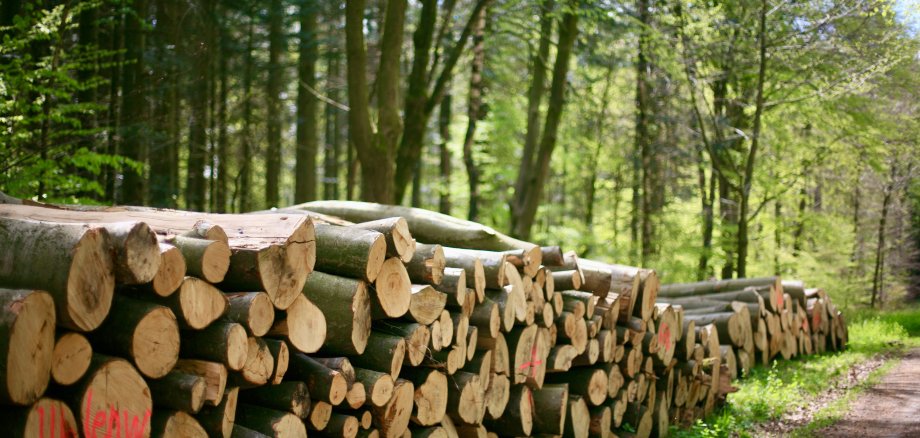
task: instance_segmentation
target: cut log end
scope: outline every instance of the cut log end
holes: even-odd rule
[[[60,336],[56,341],[52,355],[51,375],[55,382],[61,385],[70,385],[76,382],[84,375],[90,364],[93,350],[91,345],[84,335],[73,332],[68,332]]]
[[[4,361],[3,366],[5,382],[0,390],[0,399],[12,403],[22,405],[33,403],[44,393],[50,377],[55,339],[54,331],[55,311],[51,295],[41,291],[19,290],[0,290],[0,328],[8,338],[0,354]]]
[[[375,284],[376,298],[380,307],[388,318],[397,318],[406,314],[409,309],[411,298],[411,281],[405,267],[398,258],[391,258],[384,261],[379,271]]]
[[[136,326],[132,338],[132,347],[134,361],[139,371],[147,377],[158,378],[167,374],[173,367],[178,359],[180,342],[179,327],[175,316],[168,308],[158,306],[143,317]]]
[[[172,245],[160,243],[160,261],[159,268],[151,284],[153,291],[160,296],[168,296],[175,292],[180,286],[186,274],[187,269],[185,260],[180,250]]]
[[[68,276],[65,300],[56,300],[58,317],[64,326],[82,331],[92,331],[100,325],[108,314],[111,307],[115,281],[113,273],[114,266],[110,250],[110,240],[106,231],[98,228],[87,230],[73,249],[73,257]]]

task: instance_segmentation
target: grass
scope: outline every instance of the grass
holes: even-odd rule
[[[897,352],[920,344],[920,309],[908,309],[892,312],[863,312],[851,314],[849,326],[850,342],[846,351],[799,358],[788,361],[774,361],[771,367],[756,367],[746,377],[734,383],[740,391],[729,395],[727,405],[704,420],[699,420],[688,429],[672,428],[671,435],[678,437],[704,437],[749,436],[753,425],[778,418],[809,403],[828,388],[829,384],[846,375],[854,366],[886,352]],[[792,434],[795,436],[811,436],[812,432],[834,422],[841,416],[858,393],[878,380],[894,365],[895,361],[891,361],[871,373],[866,381],[848,390],[842,397],[815,413],[813,420]]]

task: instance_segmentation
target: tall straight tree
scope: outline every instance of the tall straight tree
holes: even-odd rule
[[[477,221],[479,213],[479,169],[474,158],[473,149],[477,124],[484,116],[482,109],[483,93],[484,89],[483,80],[483,71],[485,63],[484,36],[488,8],[482,8],[474,24],[472,54],[467,115],[468,117],[467,128],[465,133],[463,147],[463,161],[467,172],[469,192],[468,217],[469,221]]]
[[[329,14],[324,20],[328,26],[326,34],[326,51],[324,55],[326,63],[325,92],[331,102],[326,103],[324,113],[325,132],[323,186],[323,199],[339,199],[339,166],[342,144],[345,113],[338,103],[341,99],[343,81],[341,75],[341,25],[340,4],[339,0],[334,0],[329,3]]]
[[[208,39],[212,18],[207,12],[213,10],[210,3],[214,0],[201,0],[190,10],[195,31],[185,39],[186,45],[186,53],[192,64],[188,82],[189,122],[189,147],[187,164],[186,207],[191,210],[202,211],[206,208],[206,192],[205,169],[207,153],[207,137],[209,92],[208,81],[212,79],[210,75],[211,54],[213,48],[208,45]]]
[[[141,164],[146,162],[147,137],[145,128],[147,121],[146,99],[147,81],[145,70],[144,56],[146,37],[147,0],[134,0],[132,7],[134,13],[127,16],[125,38],[127,64],[124,69],[122,122],[123,132],[123,155]],[[143,205],[145,201],[145,181],[143,170],[137,170],[129,167],[125,170],[120,202],[133,205]]]
[[[570,60],[578,33],[578,1],[570,2],[560,21],[556,58],[554,62],[553,73],[547,111],[542,134],[535,155],[535,162],[526,164],[522,161],[519,172],[525,173],[522,178],[519,174],[518,181],[524,182],[516,187],[511,204],[511,234],[522,239],[529,239],[539,203],[541,199],[549,170],[550,160],[557,141],[558,129],[565,101],[566,83]]]
[[[315,200],[317,189],[316,164],[318,144],[317,133],[317,109],[318,101],[315,95],[316,85],[316,65],[318,57],[317,6],[313,1],[304,1],[300,7],[300,39],[299,44],[297,113],[295,197],[295,203],[300,203]]]
[[[404,128],[398,150],[395,180],[395,202],[401,202],[418,166],[424,141],[424,136],[432,113],[438,107],[446,92],[456,66],[472,33],[480,11],[487,7],[491,0],[475,0],[470,14],[458,39],[449,47],[440,47],[440,44],[434,44],[435,54],[445,53],[441,67],[441,56],[431,56],[433,42],[442,43],[448,33],[448,27],[453,21],[451,12],[455,1],[444,2],[446,11],[437,39],[435,35],[437,19],[437,2],[433,0],[423,0],[418,26],[413,36],[414,56],[406,93],[404,115]]]
[[[367,57],[364,36],[364,20],[365,4],[363,0],[347,0],[346,5],[346,47],[350,137],[361,165],[361,198],[366,201],[391,203],[394,198],[394,180],[396,149],[402,129],[398,106],[399,76],[400,58],[407,0],[387,0],[380,48],[380,59],[376,80],[376,92],[378,107],[377,130],[372,128],[366,72],[367,68]]]
[[[265,203],[267,207],[275,207],[279,205],[279,185],[281,169],[282,141],[282,108],[281,96],[284,80],[284,74],[283,55],[286,51],[286,39],[283,28],[285,11],[282,0],[271,0],[269,8],[269,51],[268,78],[266,84],[266,107],[267,137]]]
[[[249,212],[252,208],[251,200],[252,158],[253,145],[252,124],[253,96],[252,87],[254,72],[254,46],[255,10],[251,8],[248,15],[247,38],[244,59],[242,109],[242,128],[240,132],[240,151],[238,159],[238,167],[239,171],[237,195],[239,200],[238,212]]]
[[[180,16],[180,4],[171,0],[156,0],[156,24],[153,35],[156,43],[156,64],[154,68],[154,84],[157,90],[153,120],[154,128],[151,137],[150,156],[155,158],[150,160],[149,201],[154,207],[176,207],[175,200],[178,196],[178,174],[173,172],[179,168],[178,128],[179,100],[177,59],[179,55],[178,48],[180,44],[178,20]]]

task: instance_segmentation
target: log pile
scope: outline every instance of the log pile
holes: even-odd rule
[[[0,415],[11,436],[240,436],[435,437],[564,435],[579,437],[666,434],[669,424],[702,416],[724,399],[745,355],[762,359],[844,347],[847,327],[825,292],[774,279],[769,283],[660,286],[654,270],[596,262],[508,237],[484,226],[422,210],[360,203],[317,202],[255,215],[206,214],[135,207],[94,207],[0,204],[0,313],[2,317]]]

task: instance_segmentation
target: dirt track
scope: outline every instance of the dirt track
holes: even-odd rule
[[[920,350],[913,350],[903,357],[902,361],[875,386],[867,390],[854,402],[849,411],[839,422],[819,432],[820,437],[920,437]]]

